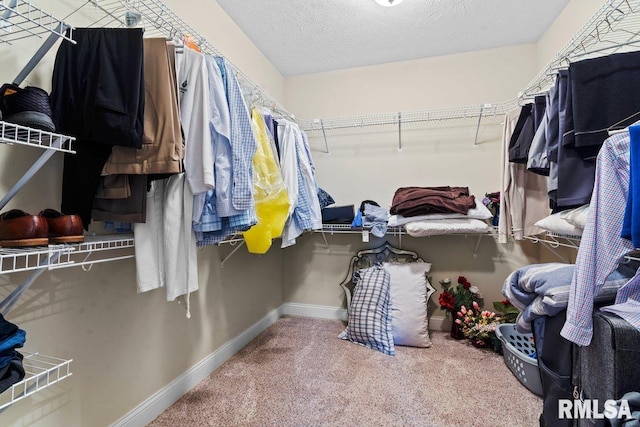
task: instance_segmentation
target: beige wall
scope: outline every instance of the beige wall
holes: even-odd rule
[[[7,318],[27,331],[26,350],[73,360],[71,377],[10,407],[0,415],[0,424],[4,426],[62,426],[69,427],[106,426],[118,420],[165,386],[282,304],[282,253],[276,249],[263,256],[249,255],[243,247],[226,261],[223,269],[220,262],[235,248],[225,245],[198,251],[200,290],[191,295],[192,319],[186,319],[184,307],[176,302],[167,302],[164,290],[136,294],[135,265],[133,260],[97,264],[88,272],[73,268],[44,272]],[[282,100],[284,80],[213,1],[189,2],[186,16],[188,22],[257,82]],[[46,207],[60,208],[62,155],[57,154],[3,211],[15,207],[34,213]],[[0,146],[0,194],[4,194],[42,152],[36,148],[4,145]],[[1,46],[2,64],[0,75],[2,82],[11,81],[41,43],[37,39],[24,39],[13,47]],[[49,89],[55,49],[25,83]],[[42,1],[40,7],[62,18],[84,1],[61,0],[56,2]],[[0,275],[0,299],[9,294],[27,276],[22,274]],[[76,27],[91,23],[90,4],[67,20]],[[185,2],[167,1],[169,7],[186,9]]]
[[[358,206],[362,200],[373,200],[388,208],[397,187],[447,185],[466,186],[481,200],[484,194],[499,189],[500,155],[502,125],[501,117],[482,121],[477,145],[473,147],[478,119],[445,122],[441,124],[407,124],[402,129],[402,151],[398,147],[398,128],[394,125],[327,131],[328,154],[321,131],[309,132],[319,186],[331,193],[338,205],[351,204]],[[286,84],[287,103],[300,117],[319,118],[399,111],[407,111],[501,102],[513,99],[536,71],[536,45],[523,45],[426,59],[288,78]],[[437,280],[447,277],[454,279],[462,275],[480,288],[488,305],[502,298],[500,292],[503,281],[513,268],[538,260],[540,248],[527,244],[497,245],[494,239],[486,237],[478,243],[477,237],[451,236],[420,238],[403,236],[402,248],[415,249],[426,261],[431,262],[434,288],[441,290]],[[327,236],[330,252],[319,234],[293,249],[285,284],[285,300],[294,302],[342,305],[343,298],[337,286],[346,272],[350,256],[359,249],[380,245],[384,240],[372,238],[368,244],[362,242],[360,236]],[[443,317],[443,312],[433,309],[433,320]],[[472,257],[477,244],[477,258]]]
[[[503,102],[514,99],[539,70],[549,52],[560,49],[599,7],[576,0],[571,2],[539,44],[518,46],[286,78],[286,103],[300,117],[308,119],[409,111]],[[480,200],[485,193],[499,189],[501,120],[483,120],[476,147],[472,147],[478,121],[468,120],[435,125],[413,124],[402,127],[402,151],[398,149],[398,127],[391,125],[327,131],[328,154],[321,131],[309,132],[319,185],[333,195],[338,205],[359,205],[362,200],[371,199],[388,208],[395,190],[400,186],[466,185]],[[526,242],[500,245],[490,238],[483,238],[478,246],[477,258],[472,257],[478,240],[474,237],[447,236],[426,238],[403,237],[401,246],[414,249],[427,261],[432,263],[433,285],[439,290],[438,279],[463,275],[482,290],[487,306],[502,298],[501,289],[504,279],[515,268],[533,262],[558,261],[556,256],[541,246]],[[379,246],[384,240],[374,238],[368,243],[363,243],[359,235],[328,237],[329,249],[319,235],[313,235],[300,250],[292,252],[285,284],[285,299],[292,302],[319,303],[331,306],[342,304],[343,297],[336,287],[342,280],[351,255],[360,248]],[[439,324],[443,315],[440,310],[432,310],[432,325]],[[573,259],[575,253],[563,251],[564,258]]]
[[[44,273],[8,318],[27,330],[27,350],[73,359],[73,377],[9,408],[0,418],[6,426],[99,426],[111,424],[285,301],[339,307],[344,302],[340,287],[351,255],[360,248],[378,246],[382,241],[371,236],[370,243],[362,243],[359,235],[326,235],[328,247],[320,234],[305,234],[294,247],[280,250],[277,242],[266,256],[252,256],[241,249],[221,267],[220,263],[234,248],[225,245],[199,251],[200,290],[192,296],[192,319],[186,320],[183,306],[165,301],[162,290],[137,295],[133,260],[95,265],[89,273],[73,268]],[[536,72],[543,56],[540,46],[528,45],[283,79],[213,0],[185,2],[166,0],[167,4],[248,75],[301,118],[310,118],[491,103],[512,99]],[[498,187],[500,120],[483,123],[477,148],[472,148],[476,125],[468,122],[452,123],[439,129],[407,128],[403,134],[404,150],[397,151],[397,130],[393,126],[376,133],[367,131],[329,132],[330,154],[324,153],[324,142],[316,132],[310,135],[319,184],[335,196],[339,204],[357,203],[366,198],[389,204],[394,189],[402,185],[467,185],[479,196]],[[499,291],[505,276],[518,266],[550,257],[541,247],[530,244],[498,245],[493,239],[455,236],[420,238],[390,237],[389,242],[416,251],[433,265],[432,282],[437,289],[439,278],[463,275],[482,289],[488,301],[500,299]],[[62,156],[57,154],[7,208],[19,207],[31,212],[60,205]],[[40,153],[24,147],[0,146],[0,193],[4,193]],[[10,81],[39,44],[30,38],[13,48],[1,46],[3,81]],[[26,82],[49,89],[53,55],[49,55]],[[81,4],[79,0],[40,1],[42,7],[60,17]],[[0,291],[4,297],[27,275],[0,275]],[[68,20],[76,26],[86,25],[95,15],[83,9]],[[544,45],[563,45],[562,35],[553,33]],[[570,6],[574,8],[584,0],[573,0]],[[443,316],[433,304],[434,317]]]
[[[501,102],[513,99],[532,76],[532,70],[536,70],[536,46],[531,44],[451,55],[329,72],[290,77],[286,79],[286,104],[298,117],[306,119],[427,109]]]

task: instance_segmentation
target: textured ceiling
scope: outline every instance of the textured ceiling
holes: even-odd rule
[[[290,76],[435,56],[526,43],[536,42],[566,5],[569,0],[407,0],[394,7],[383,7],[370,0],[215,0],[284,76]]]

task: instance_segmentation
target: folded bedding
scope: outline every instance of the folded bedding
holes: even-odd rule
[[[455,234],[470,234],[485,233],[489,232],[491,228],[486,222],[476,219],[441,219],[439,220],[417,221],[408,223],[404,225],[407,234],[414,237],[423,237],[436,235]]]
[[[531,323],[535,318],[543,316],[552,316],[567,308],[571,284],[576,265],[557,263],[544,263],[525,266],[514,271],[508,276],[503,285],[502,293],[520,312],[516,321],[516,329],[522,333],[531,333]],[[633,275],[633,269],[625,268],[619,268],[609,275],[604,285],[596,297],[595,302],[600,303],[613,302],[618,289],[624,285]]]

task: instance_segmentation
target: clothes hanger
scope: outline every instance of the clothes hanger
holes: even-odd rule
[[[620,133],[628,131],[628,126],[622,128],[616,129],[617,127],[626,122],[636,117],[640,116],[640,111],[637,111],[631,115],[615,123],[609,127],[607,129],[608,135],[611,136]]]

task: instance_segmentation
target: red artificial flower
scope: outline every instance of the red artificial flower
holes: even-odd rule
[[[441,308],[446,310],[450,310],[450,311],[454,310],[455,299],[453,295],[449,292],[445,291],[440,294],[440,295],[438,300]]]
[[[471,283],[463,276],[459,276],[458,281],[458,283],[463,285],[464,288],[468,290],[471,286]]]
[[[501,301],[503,305],[504,304],[506,306],[512,305],[511,304],[509,300],[509,299],[505,299]]]

